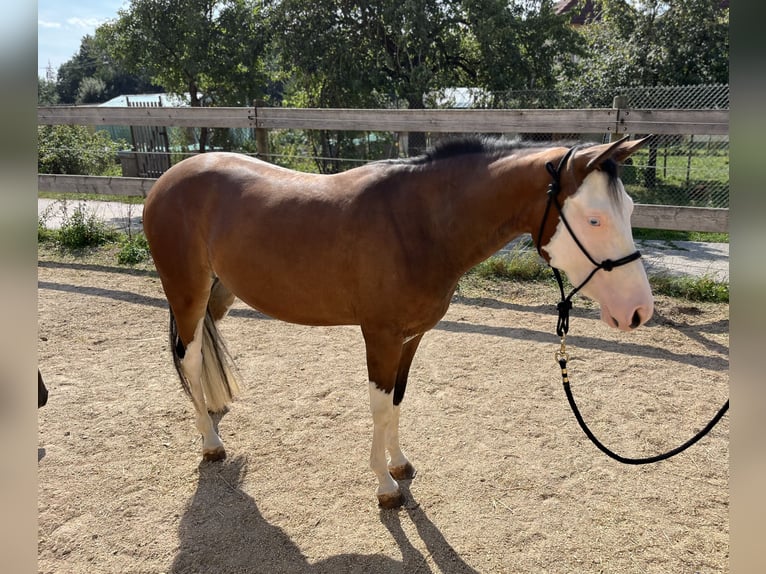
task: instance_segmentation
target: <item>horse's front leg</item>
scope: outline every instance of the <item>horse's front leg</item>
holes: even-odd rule
[[[398,507],[404,502],[397,480],[412,479],[415,475],[416,471],[401,449],[399,439],[400,406],[404,396],[411,364],[423,334],[404,339],[394,336],[371,335],[368,331],[364,331],[367,348],[367,358],[370,377],[370,402],[374,425],[371,458],[371,466],[379,481],[377,493],[380,506],[388,508]],[[386,449],[390,457],[387,462]]]
[[[401,403],[404,397],[410,368],[413,359],[423,335],[419,334],[408,339],[404,342],[397,372],[397,376],[393,396],[393,416],[387,433],[387,447],[390,457],[388,468],[391,475],[397,480],[411,479],[415,476],[416,470],[401,450],[399,440],[399,424]]]
[[[380,506],[384,508],[396,508],[403,504],[403,496],[396,481],[391,475],[386,454],[386,446],[392,447],[394,458],[399,457],[398,463],[406,459],[398,446],[398,416],[394,409],[394,392],[402,350],[403,340],[399,337],[378,331],[372,331],[363,327],[367,356],[370,406],[373,422],[373,431],[370,460],[370,466],[378,480],[377,497]]]
[[[399,480],[408,479],[412,479],[415,475],[415,470],[413,466],[400,448],[399,439],[399,431],[400,405],[393,405],[391,421],[388,426],[386,445],[390,458],[388,465],[388,471],[392,477]]]
[[[380,388],[376,382],[370,381],[369,385],[370,399],[370,405],[373,421],[373,431],[370,460],[370,466],[378,480],[378,487],[376,493],[380,507],[386,508],[395,508],[401,506],[404,501],[398,484],[389,471],[386,453],[386,445],[390,436],[390,430],[394,423],[394,410],[391,392]]]

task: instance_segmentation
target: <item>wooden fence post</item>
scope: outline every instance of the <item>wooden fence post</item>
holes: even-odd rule
[[[265,102],[262,100],[255,100],[254,107],[256,121],[255,136],[257,157],[266,161],[270,161],[269,157],[270,153],[269,146],[268,130],[264,128],[258,127],[258,107],[265,107]]]
[[[620,111],[628,106],[628,100],[627,96],[622,95],[614,96],[613,101],[612,108],[616,110],[615,119],[615,128],[610,134],[609,141],[612,142],[622,137],[622,134],[619,133],[620,115]]]

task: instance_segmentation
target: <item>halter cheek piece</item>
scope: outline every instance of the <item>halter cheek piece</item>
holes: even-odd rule
[[[586,278],[566,296],[560,271],[556,267],[551,267],[559,287],[562,300],[557,304],[558,320],[556,332],[559,337],[566,335],[569,327],[569,312],[572,307],[572,297],[590,281],[598,270],[610,271],[617,267],[627,264],[640,258],[641,254],[638,250],[617,260],[606,259],[599,263],[590,254],[575,234],[563,213],[562,208],[558,200],[558,195],[561,190],[561,173],[578,146],[574,146],[562,157],[556,169],[551,162],[546,162],[546,168],[551,176],[552,180],[548,187],[547,194],[548,198],[538,234],[537,243],[538,253],[542,256],[541,245],[544,228],[550,212],[551,205],[555,205],[560,218],[581,251],[594,266],[592,270]]]

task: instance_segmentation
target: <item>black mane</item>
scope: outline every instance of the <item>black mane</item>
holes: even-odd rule
[[[556,146],[586,148],[596,144],[590,142],[572,141],[550,142],[522,142],[518,140],[512,140],[474,135],[446,138],[439,141],[422,155],[383,161],[394,163],[417,165],[424,165],[467,155],[480,154],[496,157],[500,157],[514,153],[531,153],[542,149]],[[618,164],[610,158],[601,163],[598,169],[608,175],[610,194],[616,201],[621,197],[617,191],[616,181],[619,176]]]
[[[467,136],[447,138],[439,141],[422,155],[401,160],[408,163],[423,164],[473,154],[486,154],[496,156],[500,156],[526,149],[536,149],[542,147],[542,144],[534,143],[523,143],[517,140],[509,140],[503,139],[471,135]]]

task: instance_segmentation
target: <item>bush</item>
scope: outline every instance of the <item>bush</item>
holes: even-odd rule
[[[122,175],[117,160],[117,151],[129,147],[125,140],[113,141],[105,131],[96,131],[92,133],[84,126],[55,125],[57,126],[38,126],[38,173],[50,174],[97,175]]]
[[[656,293],[697,302],[729,303],[729,283],[719,282],[708,276],[699,277],[687,276],[673,276],[666,273],[654,276],[650,276],[649,280],[652,290]]]
[[[519,246],[508,254],[495,255],[477,265],[473,271],[481,277],[487,279],[499,279],[523,281],[532,281],[547,280],[551,277],[548,265],[540,258],[536,251]]]
[[[144,235],[142,234],[132,237],[124,236],[119,250],[117,256],[117,260],[119,264],[128,265],[133,265],[149,259],[150,255],[148,244]]]
[[[98,246],[114,240],[118,237],[118,232],[99,219],[92,213],[87,213],[83,204],[80,204],[71,215],[65,218],[58,232],[57,242],[62,247],[71,250]],[[38,226],[38,237],[40,236]]]

